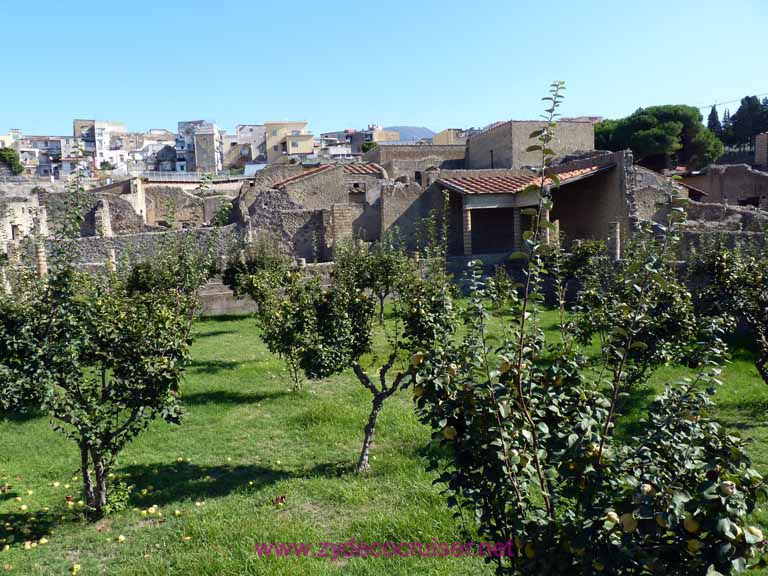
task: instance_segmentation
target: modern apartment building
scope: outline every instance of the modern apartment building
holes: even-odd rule
[[[285,156],[293,156],[300,157],[312,155],[314,150],[314,136],[307,131],[308,122],[266,122],[264,126],[266,131],[266,148],[267,162],[272,163]]]

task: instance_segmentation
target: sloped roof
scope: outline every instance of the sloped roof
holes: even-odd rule
[[[462,194],[512,194],[522,192],[530,185],[539,183],[539,177],[533,173],[528,175],[458,177],[441,179],[438,182],[446,187]],[[557,173],[561,185],[586,177],[591,176],[613,166],[596,165]],[[552,185],[554,180],[547,178],[545,185]]]
[[[378,175],[383,172],[383,168],[379,165],[375,163],[353,163],[349,164],[345,164],[344,169],[347,174],[372,175]]]
[[[272,187],[278,189],[283,188],[287,185],[303,179],[329,170],[337,166],[333,164],[325,164],[293,176],[274,184]]]
[[[326,164],[310,169],[281,181],[273,185],[272,188],[281,189],[288,185],[304,179],[310,177],[323,173],[335,168],[343,167],[345,174],[364,175],[379,175],[383,173],[383,168],[379,165],[375,163],[352,163],[348,164]]]

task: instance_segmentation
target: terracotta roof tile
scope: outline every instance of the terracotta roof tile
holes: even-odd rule
[[[383,172],[383,168],[379,165],[375,163],[353,163],[349,164],[345,164],[344,169],[347,174],[374,175],[378,175]]]
[[[463,194],[493,194],[516,193],[521,192],[531,185],[538,183],[539,179],[535,174],[530,175],[461,177],[442,179],[439,182]],[[560,185],[576,179],[594,174],[606,168],[606,166],[592,166],[563,172],[557,174],[560,179]],[[552,184],[552,180],[548,178],[546,184]]]
[[[273,188],[278,189],[284,188],[285,186],[310,176],[312,176],[336,167],[334,164],[326,164],[305,171],[301,173],[283,180],[273,185]]]

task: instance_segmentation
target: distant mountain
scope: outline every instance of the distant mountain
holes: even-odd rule
[[[391,126],[384,129],[400,132],[400,139],[403,141],[417,141],[424,138],[432,138],[435,134],[435,132],[426,127],[404,126]]]

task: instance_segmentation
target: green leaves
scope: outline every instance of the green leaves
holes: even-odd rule
[[[97,275],[66,268],[55,269],[46,281],[28,279],[30,290],[0,300],[0,397],[6,405],[12,398],[13,408],[34,407],[48,414],[54,427],[79,445],[83,463],[84,485],[89,512],[97,517],[107,510],[107,472],[123,448],[157,417],[176,423],[181,415],[178,392],[189,351],[191,318],[196,300],[179,285],[168,286],[158,282],[151,293],[130,290],[125,278],[116,273]],[[93,483],[88,467],[95,469]]]

